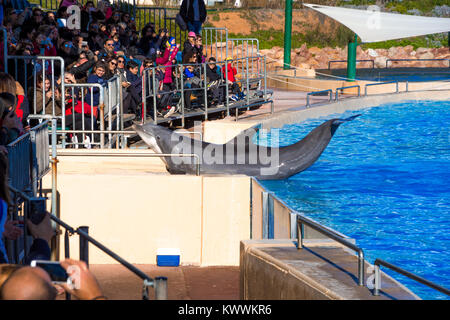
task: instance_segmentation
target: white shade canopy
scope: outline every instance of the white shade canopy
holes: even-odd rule
[[[377,11],[375,6],[371,6],[366,10],[351,9],[347,8],[326,6],[311,4],[304,4],[305,6],[317,11],[328,16],[346,26],[358,35],[364,43],[384,41],[425,35],[439,33],[450,32],[450,18],[444,18],[428,17],[388,13]]]

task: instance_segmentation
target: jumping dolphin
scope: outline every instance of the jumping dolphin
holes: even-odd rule
[[[258,131],[254,128],[245,130],[225,144],[214,144],[190,138],[170,130],[164,127],[151,124],[141,125],[135,124],[133,127],[139,135],[150,147],[155,153],[170,154],[196,154],[200,160],[200,174],[242,174],[255,177],[260,180],[271,180],[284,179],[303,171],[312,165],[320,156],[327,146],[340,124],[350,121],[360,115],[356,115],[346,119],[332,119],[325,122],[314,129],[303,139],[291,145],[282,147],[266,147],[257,145],[252,142],[252,136]],[[196,163],[197,159],[185,157],[162,157],[170,174],[195,174],[197,169]]]

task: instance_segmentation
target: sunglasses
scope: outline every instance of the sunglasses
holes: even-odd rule
[[[113,47],[114,45],[110,43],[108,43],[105,45]]]
[[[124,60],[118,60],[118,63],[124,63]]]
[[[116,66],[118,64],[114,62],[110,62],[110,64]]]

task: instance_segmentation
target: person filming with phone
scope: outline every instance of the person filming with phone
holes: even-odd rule
[[[51,225],[49,213],[45,212],[39,212],[35,214],[42,220],[38,222],[37,217],[27,220],[27,226],[34,239],[29,254],[24,261],[32,266],[15,266],[18,268],[10,274],[3,283],[0,283],[0,300],[52,300],[56,299],[57,295],[66,292],[80,300],[106,300],[98,283],[95,277],[89,270],[85,262],[67,259],[60,262],[50,261],[50,242],[55,233]],[[13,265],[0,264],[0,276],[4,266],[11,266]]]

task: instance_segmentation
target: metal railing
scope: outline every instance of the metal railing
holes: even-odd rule
[[[26,97],[28,94],[28,88],[34,88],[33,105],[33,110],[36,110],[36,97],[37,77],[38,73],[42,75],[42,79],[49,79],[52,92],[55,92],[58,78],[62,78],[63,79],[65,71],[65,66],[63,58],[58,56],[54,57],[48,56],[15,56],[7,55],[6,60],[9,65],[8,70],[11,75],[20,83],[24,90]],[[56,104],[55,99],[52,99],[52,110],[55,110]],[[62,92],[64,92],[64,81],[61,81],[60,87]],[[42,96],[43,101],[42,104],[45,105],[45,95]],[[62,96],[61,105],[64,105],[64,96]]]
[[[358,285],[363,287],[364,283],[364,263],[365,263],[363,250],[359,247],[345,239],[334,231],[323,226],[299,214],[297,216],[297,248],[301,250],[304,246],[303,241],[303,225],[306,225],[323,234],[335,241],[353,250],[358,253]]]
[[[212,82],[209,82],[207,76],[207,69],[211,63],[195,64],[182,64],[166,66],[161,66],[149,68],[143,71],[143,81],[142,92],[143,102],[142,123],[146,123],[147,119],[144,115],[148,115],[150,110],[152,121],[156,124],[165,121],[162,115],[158,116],[159,110],[167,105],[167,101],[176,100],[170,104],[177,104],[177,114],[169,117],[168,120],[181,119],[183,127],[185,124],[185,117],[203,115],[206,121],[208,118],[208,114],[214,112],[226,111],[230,116],[230,109],[248,108],[253,104],[263,104],[268,102],[266,98],[267,89],[266,86],[266,60],[262,59],[264,65],[258,64],[253,71],[250,68],[250,61],[261,58],[259,57],[247,57],[231,60],[233,61],[217,61],[215,66],[233,64],[241,65],[244,69],[241,79],[236,79],[236,83],[238,84],[241,92],[246,92],[245,103],[231,101],[229,93],[232,85],[223,79],[228,79],[228,68],[221,68],[221,79],[211,87]],[[176,74],[175,81],[171,90],[163,90],[160,83],[157,79],[156,72],[164,72],[167,68],[171,68]],[[194,78],[185,78],[185,72],[186,68],[193,68],[197,76],[194,84]],[[262,85],[264,80],[264,93],[263,98],[258,98],[257,94]],[[213,106],[210,98],[214,98],[214,95],[218,95],[216,104]],[[187,111],[190,104],[192,110],[201,108],[201,111],[191,111],[189,115]],[[195,99],[191,99],[193,95]]]
[[[316,231],[325,236],[353,250],[358,253],[358,284],[363,286],[365,277],[364,270],[364,254],[363,249],[350,242],[348,237],[313,220],[297,212],[284,202],[276,197],[272,192],[265,191],[265,188],[254,178],[251,179],[262,189],[261,193],[262,203],[261,211],[262,225],[262,239],[277,239],[275,236],[275,224],[282,225],[282,221],[275,221],[277,217],[284,219],[280,214],[276,212],[275,208],[281,206],[282,210],[290,215],[289,220],[289,232],[291,240],[297,238],[297,248],[300,249],[304,247],[303,240],[306,237],[311,237],[309,228]],[[379,266],[382,265],[441,292],[449,295],[450,290],[386,262],[380,259],[376,259],[374,263],[374,287],[373,294],[378,295],[381,288],[381,272]],[[253,211],[253,204],[250,205],[250,224],[251,226],[255,215]],[[252,198],[254,193],[251,183],[250,192]],[[252,228],[250,234],[252,239]],[[275,201],[278,203],[276,206]],[[312,236],[317,237],[317,235]]]
[[[450,67],[450,59],[387,59],[386,62],[386,68],[388,68],[389,62],[418,62],[431,61],[435,62],[442,61],[447,61],[449,65],[449,69]]]
[[[123,11],[131,9],[135,4],[135,0],[131,1],[132,0],[109,0],[110,4],[118,8]],[[61,0],[40,0],[40,7],[44,9],[45,10],[50,10],[54,11],[58,10]],[[82,6],[83,5],[89,0],[78,0],[78,4]],[[93,0],[93,1],[96,7],[98,4],[98,0]]]
[[[450,296],[450,290],[425,279],[405,270],[383,260],[377,258],[374,263],[374,277],[375,275],[373,295],[377,296],[380,294],[381,286],[381,277],[380,266],[383,266],[392,270],[409,278],[427,286],[433,289],[443,293]]]
[[[34,127],[29,131],[31,142],[31,166],[32,188],[34,194],[37,194],[38,190],[38,183],[51,169],[50,165],[49,148],[49,138],[48,121],[45,121],[40,124]],[[42,187],[41,183],[39,187]]]
[[[80,243],[80,259],[88,264],[89,264],[89,243],[90,243],[121,264],[136,275],[143,280],[143,299],[148,301],[148,288],[152,286],[155,290],[155,295],[156,299],[165,300],[167,299],[167,278],[159,277],[157,282],[142,271],[121,257],[89,235],[88,231],[88,227],[83,226],[76,229],[72,227],[54,215],[50,215],[51,220],[55,222],[59,226],[65,229],[64,238],[64,254],[65,258],[70,258],[70,246],[69,237],[74,234],[78,234],[80,238],[79,245]],[[31,197],[25,193],[10,186],[10,189],[14,195],[14,198],[21,197],[24,202],[23,216],[19,217],[25,222],[28,217],[30,212],[29,211],[31,207],[29,203],[32,201],[33,197]],[[23,258],[27,256],[29,249],[29,242],[27,238],[26,227],[24,233]],[[70,300],[70,295],[65,297]]]
[[[334,63],[346,63],[349,61],[345,60],[332,60],[328,62],[328,70],[332,69],[331,68],[331,64]],[[371,62],[372,64],[372,69],[376,68],[375,67],[375,61],[371,59],[369,60],[356,60],[356,64],[357,63]]]
[[[203,27],[202,30],[202,36],[204,51],[207,57],[214,57],[218,61],[224,61],[229,55],[229,49],[228,28],[221,28]]]
[[[5,27],[1,26],[0,28],[2,33],[3,39],[3,49],[2,47],[3,53],[3,70],[0,70],[6,73],[8,73],[8,63],[7,59],[8,55],[8,40],[7,31]]]
[[[365,87],[365,91],[364,95],[367,96],[368,91],[367,88],[372,86],[376,86],[390,84],[396,84],[396,93],[399,93],[399,82],[397,81],[389,81],[387,82],[376,83],[366,84]]]
[[[141,30],[143,27],[149,23],[153,23],[155,28],[155,32],[158,33],[162,29],[167,28],[167,13],[166,8],[159,7],[137,6],[134,5],[133,7],[137,30]]]
[[[361,89],[360,85],[354,85],[350,86],[347,86],[336,88],[335,93],[335,101],[338,101],[339,99],[339,91],[342,91],[348,89],[356,88],[358,89],[358,93],[357,96],[360,97],[361,97]]]
[[[310,100],[310,96],[318,94],[327,93],[329,93],[329,102],[333,101],[332,100],[332,97],[333,93],[332,89],[328,89],[326,90],[316,91],[307,93],[306,100],[306,106],[307,108],[311,107]]]
[[[18,138],[14,141],[7,145],[9,165],[9,182],[12,186],[21,190],[30,189],[32,185],[31,174],[31,159],[30,155],[31,147],[31,137],[30,133],[26,133]]]
[[[237,57],[238,59],[242,59],[246,57],[255,57],[251,62],[251,69],[250,73],[255,73],[255,69],[259,68],[258,67],[259,58],[259,40],[255,38],[229,38],[227,42],[227,51],[230,53],[231,57]],[[242,74],[244,73],[244,66],[245,65],[241,64]],[[228,48],[228,42],[232,43],[231,44],[231,48]]]

